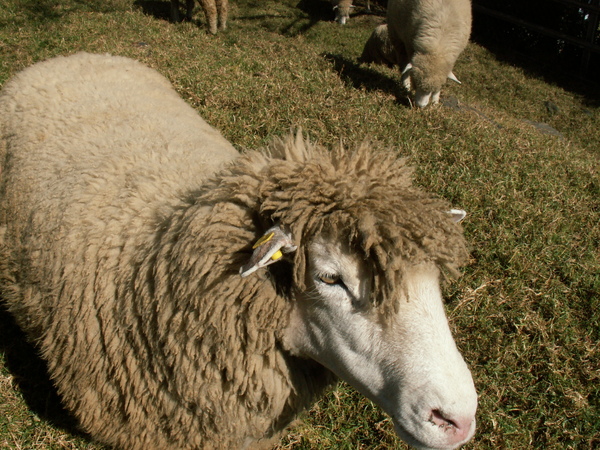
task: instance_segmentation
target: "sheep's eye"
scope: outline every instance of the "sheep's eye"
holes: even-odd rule
[[[342,284],[342,281],[340,276],[335,274],[320,274],[318,277],[319,280],[324,283],[330,285],[335,285]]]

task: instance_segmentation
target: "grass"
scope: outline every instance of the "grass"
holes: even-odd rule
[[[137,58],[168,77],[185,100],[240,149],[261,146],[272,137],[300,126],[321,143],[356,142],[369,137],[410,157],[417,168],[417,182],[469,211],[464,230],[472,247],[472,260],[459,281],[445,287],[448,314],[459,347],[472,370],[480,396],[478,433],[468,449],[524,448],[589,449],[600,447],[600,99],[597,87],[564,82],[560,78],[536,77],[529,69],[510,65],[475,43],[469,45],[454,70],[464,84],[446,86],[442,94],[448,105],[422,110],[411,109],[398,86],[397,72],[383,67],[359,65],[356,61],[371,30],[383,20],[381,15],[365,14],[361,3],[345,28],[326,20],[330,10],[317,1],[277,0],[238,0],[232,4],[230,30],[214,37],[205,33],[202,13],[194,23],[168,23],[168,1],[135,0],[4,0],[0,13],[0,86],[18,71],[39,60],[76,51],[105,52]],[[43,366],[5,312],[0,314],[0,449],[103,449],[80,434],[60,406]],[[280,449],[373,449],[402,448],[386,415],[343,383],[314,407],[280,444]],[[531,123],[546,123],[558,131],[560,136],[544,134]]]

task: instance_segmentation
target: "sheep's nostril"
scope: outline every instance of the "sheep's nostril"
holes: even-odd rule
[[[429,420],[434,424],[442,428],[453,427],[459,428],[456,423],[452,420],[445,417],[440,411],[436,409],[437,410],[432,410],[431,415]]]
[[[450,418],[438,409],[431,410],[430,422],[444,430],[445,432],[454,434],[458,437],[469,433],[471,429],[474,419],[473,417],[454,417]]]
[[[458,445],[466,441],[474,431],[474,424],[475,420],[474,416],[456,417],[451,418],[438,409],[433,409],[431,413],[429,420],[432,424],[436,425],[444,435],[449,445]]]

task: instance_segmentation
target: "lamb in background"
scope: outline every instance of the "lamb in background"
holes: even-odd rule
[[[389,0],[387,14],[389,36],[400,58],[400,66],[403,86],[409,91],[414,87],[416,106],[423,107],[430,103],[434,104],[438,102],[441,89],[447,78],[459,82],[452,71],[457,58],[467,45],[471,30],[472,17],[470,0]]]
[[[127,58],[83,53],[38,63],[7,82],[0,94],[0,297],[38,348],[65,404],[92,437],[117,448],[152,450],[216,448],[241,449],[265,447],[337,377],[343,378],[389,413],[400,436],[414,446],[451,449],[465,443],[474,433],[477,398],[471,375],[454,343],[445,315],[439,285],[440,271],[453,273],[468,256],[461,228],[455,222],[463,213],[449,210],[447,203],[410,185],[411,171],[395,152],[362,144],[353,149],[327,150],[304,139],[300,133],[272,143],[266,151],[249,151],[242,155],[175,93],[169,82],[153,70]]]
[[[208,29],[211,34],[216,34],[220,30],[225,30],[227,25],[228,11],[228,0],[199,0],[208,24]],[[171,0],[171,17],[174,22],[179,22],[179,0]],[[186,0],[186,20],[191,21],[192,17],[195,0]]]
[[[400,64],[400,59],[396,50],[389,37],[387,24],[381,24],[375,28],[371,35],[365,44],[363,51],[359,59],[359,62],[366,63],[372,63],[385,65],[391,68]]]

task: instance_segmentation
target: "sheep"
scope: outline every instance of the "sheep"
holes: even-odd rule
[[[471,30],[472,15],[470,0],[389,0],[387,14],[389,36],[400,57],[401,78],[403,86],[409,91],[414,87],[415,91],[415,101],[418,107],[424,107],[438,102],[441,89],[447,78],[460,83],[452,71],[457,58],[467,45]]]
[[[353,7],[354,9],[353,0],[331,0],[334,5],[333,7],[335,14],[335,21],[342,25],[346,24],[350,16],[350,12]]]
[[[274,140],[264,149],[239,152],[177,95],[168,81],[152,69],[125,57],[80,53],[35,64],[7,82],[0,93],[0,298],[41,353],[65,406],[93,439],[121,449],[256,449],[272,444],[299,412],[313,404],[323,390],[342,378],[389,413],[400,437],[418,447],[453,449],[469,440],[474,434],[477,396],[472,377],[450,334],[440,291],[440,277],[454,275],[469,256],[459,220],[464,212],[450,209],[447,202],[412,185],[410,167],[396,152],[365,143],[330,150],[305,138],[301,131]]]
[[[227,25],[228,11],[228,0],[199,0],[201,6],[204,12],[208,25],[208,29],[211,34],[217,34],[218,30],[225,30]],[[174,22],[180,22],[179,11],[179,0],[171,0],[171,17]],[[186,0],[186,20],[191,21],[195,0]]]
[[[387,24],[381,24],[375,28],[371,35],[365,44],[363,51],[359,59],[359,62],[364,63],[373,63],[385,65],[391,68],[399,64],[400,60],[395,48],[391,42],[389,36]]]

